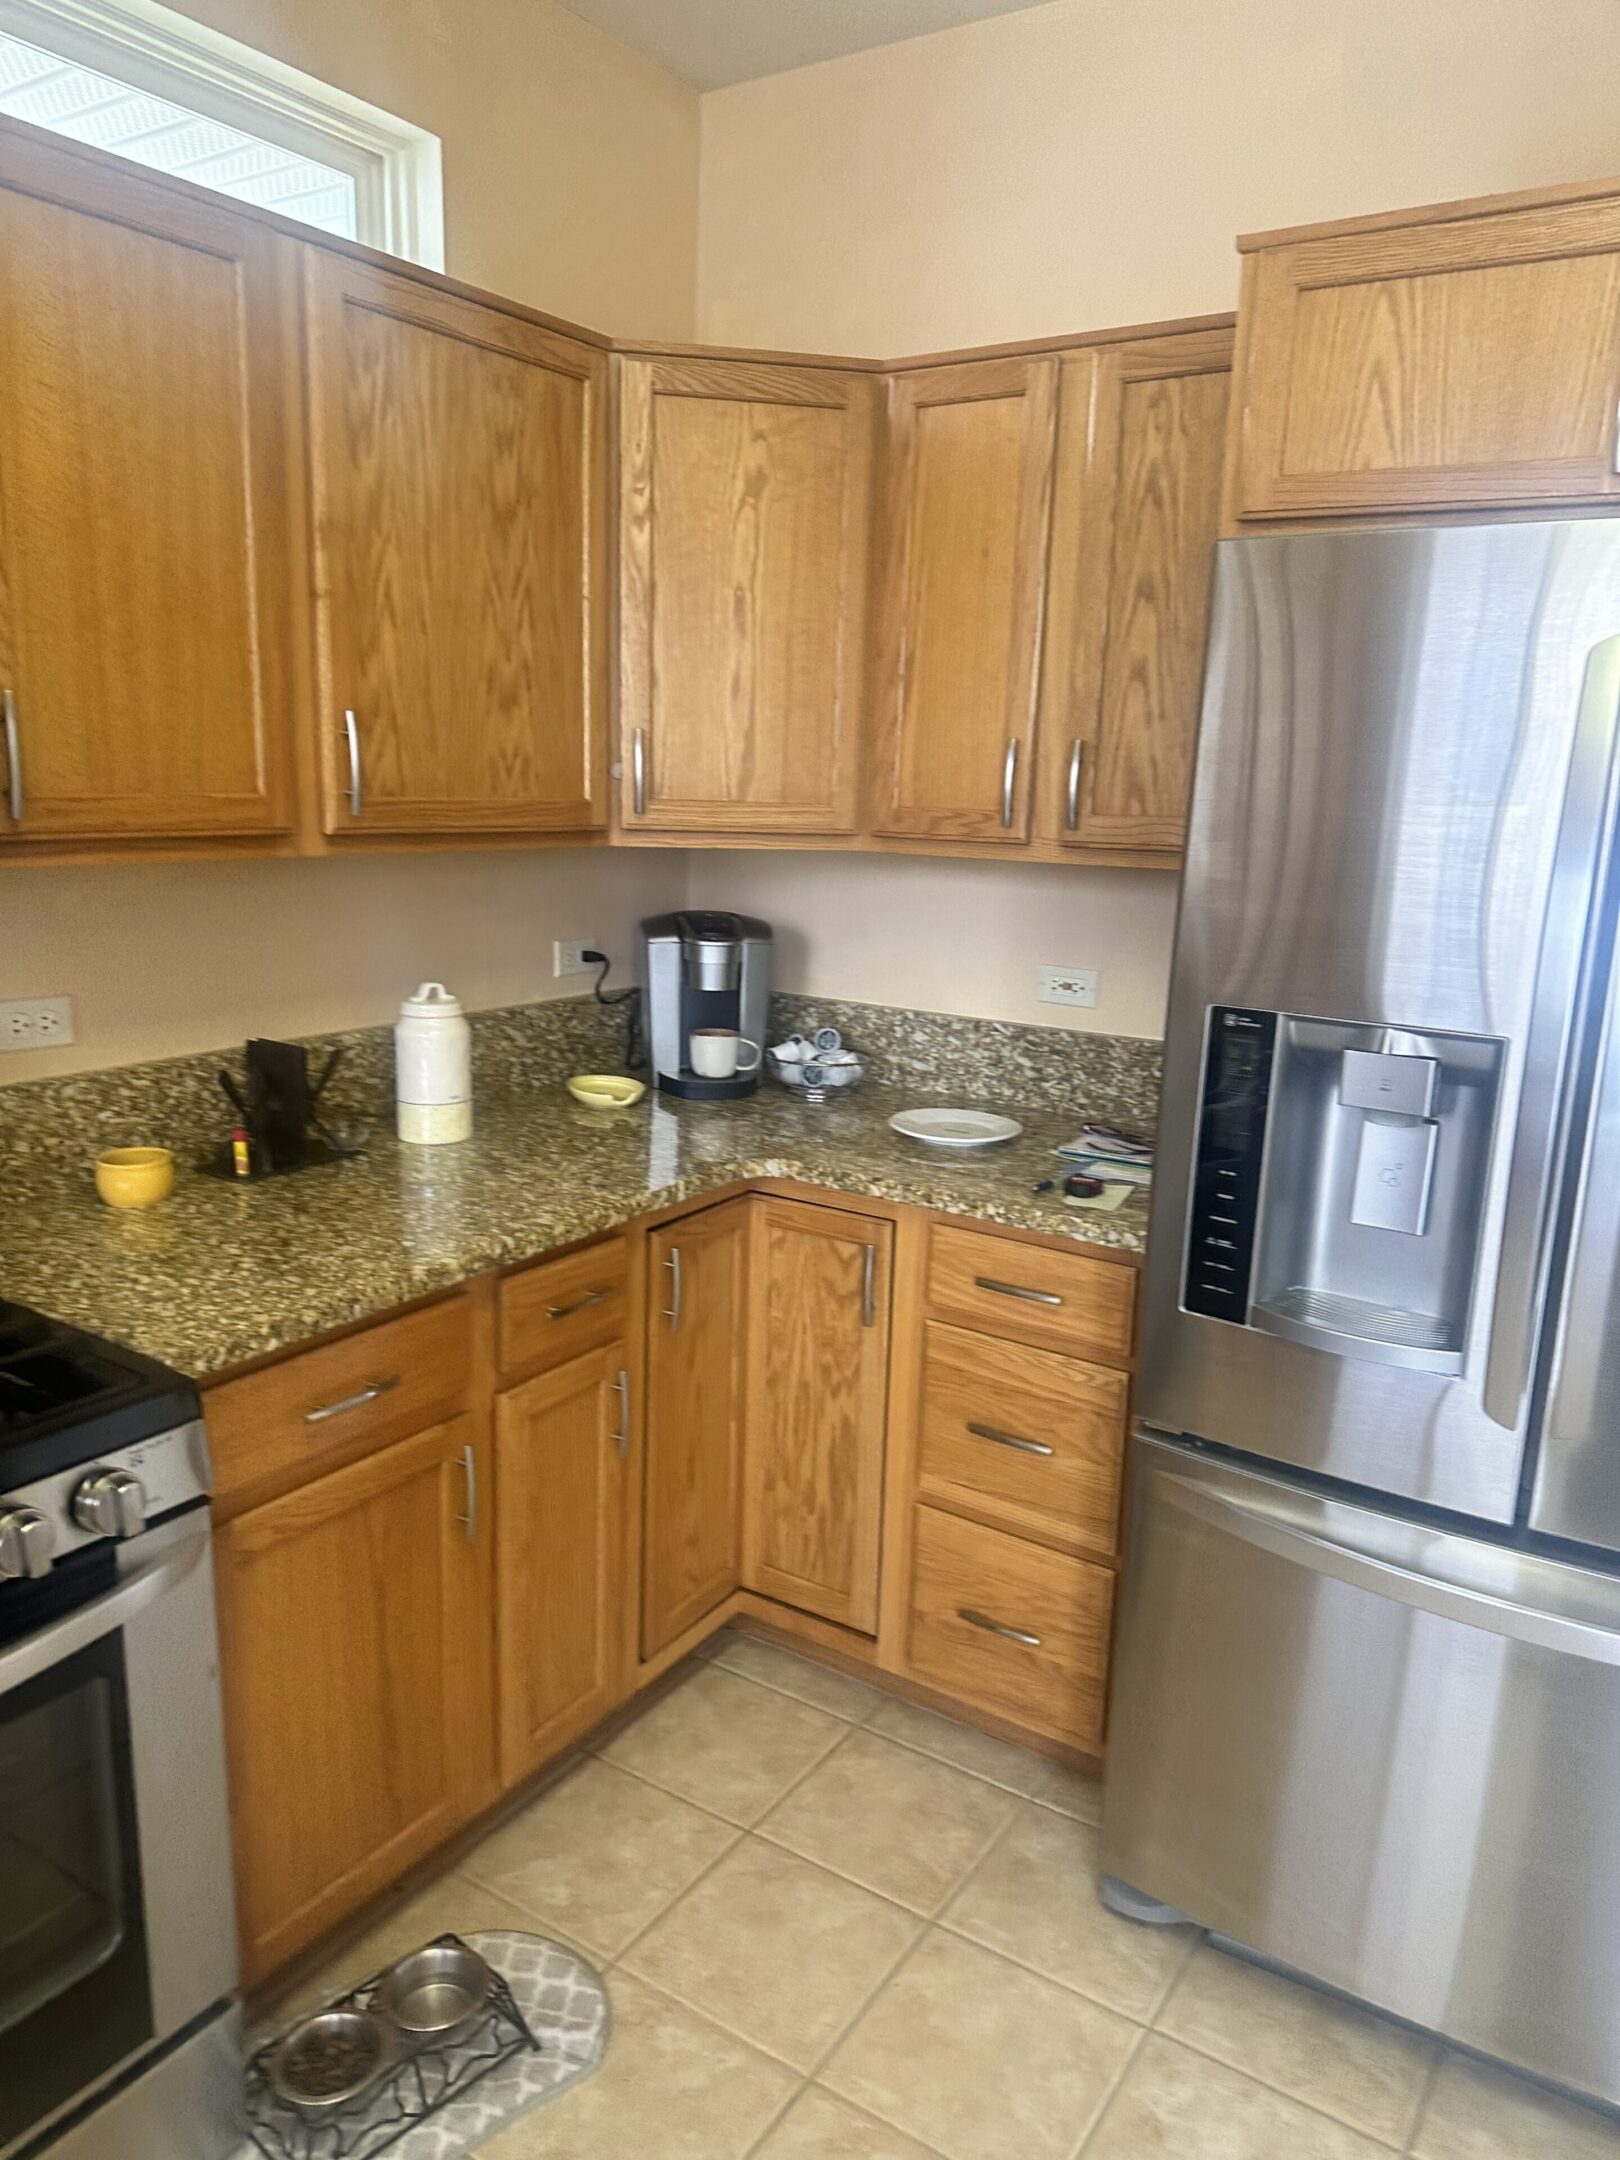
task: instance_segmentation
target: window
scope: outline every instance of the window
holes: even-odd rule
[[[0,0],[0,112],[330,232],[439,268],[443,267],[442,187],[439,138],[210,30],[151,0]]]

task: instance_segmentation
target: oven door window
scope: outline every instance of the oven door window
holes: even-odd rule
[[[97,2081],[153,2035],[122,1642],[114,1632],[0,1698],[0,2144],[0,2150]]]

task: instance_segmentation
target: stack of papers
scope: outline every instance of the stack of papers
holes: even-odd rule
[[[1056,1153],[1084,1174],[1113,1183],[1139,1185],[1152,1182],[1153,1142],[1108,1125],[1087,1123],[1078,1138],[1060,1147]]]

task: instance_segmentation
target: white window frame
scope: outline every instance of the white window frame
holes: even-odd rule
[[[360,241],[438,271],[444,270],[442,147],[437,136],[151,0],[0,0],[0,28],[32,44],[338,169],[354,178]]]

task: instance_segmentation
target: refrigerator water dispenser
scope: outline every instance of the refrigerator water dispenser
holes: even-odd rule
[[[1460,1371],[1478,1256],[1482,1212],[1504,1049],[1494,1038],[1216,1007],[1210,1021],[1183,1293],[1184,1308],[1337,1354],[1439,1373]]]

